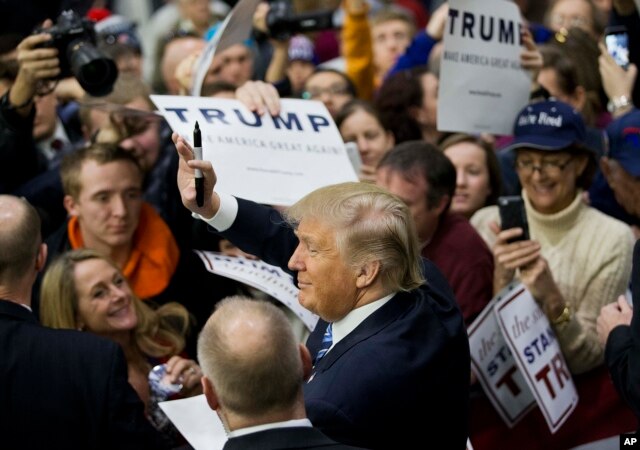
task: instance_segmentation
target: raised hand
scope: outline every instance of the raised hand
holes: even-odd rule
[[[185,207],[207,219],[213,217],[217,212],[219,208],[220,202],[218,195],[214,191],[217,178],[213,169],[211,162],[202,160],[195,160],[193,151],[187,141],[178,134],[173,132],[172,139],[180,157],[177,178],[177,182],[183,204]],[[202,207],[197,207],[195,184],[195,169],[200,169],[204,177],[204,202]]]

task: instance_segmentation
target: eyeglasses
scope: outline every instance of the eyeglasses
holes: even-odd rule
[[[348,95],[350,91],[346,85],[333,85],[326,88],[311,88],[303,93],[302,96],[303,99],[316,99],[320,98],[323,94],[327,94],[331,96]]]
[[[554,14],[550,19],[551,25],[555,28],[573,28],[571,27],[581,28],[592,27],[592,22],[588,18],[581,16],[577,15],[573,15],[569,16],[562,14]]]
[[[568,165],[572,162],[573,158],[570,158],[564,162],[553,160],[543,160],[538,164],[534,164],[533,160],[525,159],[516,159],[516,167],[523,175],[528,176],[532,174],[537,170],[542,174],[553,176],[560,175]]]

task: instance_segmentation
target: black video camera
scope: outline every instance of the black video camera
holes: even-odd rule
[[[68,10],[61,13],[54,26],[45,29],[41,28],[36,29],[35,33],[49,33],[52,39],[39,47],[57,47],[61,72],[55,79],[60,79],[72,76],[76,78],[84,90],[93,96],[103,96],[109,94],[112,90],[118,74],[117,67],[113,60],[107,57],[96,48],[96,39],[94,24],[91,20],[80,17],[73,10]]]
[[[334,10],[324,10],[301,14],[294,14],[292,5],[289,0],[275,0],[270,3],[270,8],[266,18],[267,27],[269,31],[270,36],[277,40],[283,41],[290,38],[294,34],[302,32],[318,31],[335,28],[333,16],[334,16]]]

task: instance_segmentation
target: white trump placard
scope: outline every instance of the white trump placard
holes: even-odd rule
[[[510,135],[516,115],[527,103],[531,84],[530,76],[520,65],[522,23],[518,7],[514,3],[501,0],[449,0],[449,14],[445,28],[440,73],[437,126],[438,130],[474,133],[488,133]]]
[[[318,316],[301,306],[298,300],[298,288],[294,285],[292,276],[277,267],[258,260],[253,260],[242,257],[228,256],[215,252],[198,250],[194,252],[200,257],[208,271],[244,283],[270,295],[288,307],[305,325],[309,331],[313,331],[318,320]]]
[[[326,107],[320,102],[307,100],[281,99],[281,112],[277,117],[266,113],[261,116],[250,111],[238,100],[181,96],[154,96],[150,97],[173,130],[192,143],[193,126],[198,121],[202,134],[203,158],[212,162],[217,178],[216,190],[264,204],[290,206],[305,195],[320,187],[358,179],[345,149],[344,143]]]
[[[520,370],[523,374],[552,433],[556,432],[568,418],[578,404],[578,395],[554,332],[547,318],[528,291],[521,283],[511,285],[502,297],[497,299],[494,310],[500,327]]]
[[[472,369],[490,401],[505,423],[511,428],[536,406],[536,401],[523,376],[504,337],[496,319],[494,312],[495,298],[487,306],[471,325],[468,330]]]

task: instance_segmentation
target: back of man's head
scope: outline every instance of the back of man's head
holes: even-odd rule
[[[142,186],[143,172],[138,161],[133,154],[115,145],[103,144],[94,144],[87,147],[79,149],[66,155],[61,164],[60,173],[62,181],[64,193],[75,199],[79,198],[80,193],[82,189],[81,182],[81,173],[84,162],[90,160],[95,161],[98,165],[102,165],[118,161],[128,162],[137,168],[140,173],[140,182]]]
[[[17,197],[6,195],[0,195],[0,285],[4,286],[16,281],[21,280],[26,276],[35,274],[35,261],[41,241],[40,219],[35,209],[25,200]]]
[[[384,156],[378,165],[378,170],[385,169],[402,174],[409,181],[422,177],[427,181],[427,206],[432,209],[439,205],[444,196],[448,196],[448,203],[443,213],[447,211],[454,194],[456,185],[456,170],[451,161],[437,148],[433,145],[424,141],[407,141],[396,146]]]
[[[288,222],[295,227],[304,219],[316,219],[335,230],[336,244],[342,258],[347,265],[356,270],[371,262],[376,261],[380,263],[380,276],[386,291],[408,291],[416,288],[423,283],[420,265],[419,247],[414,222],[407,206],[395,196],[374,184],[355,182],[348,182],[320,188],[307,195],[287,210],[286,215]]]
[[[204,326],[198,341],[198,356],[204,374],[213,384],[220,406],[230,413],[247,418],[259,418],[270,414],[292,409],[301,398],[303,368],[299,348],[285,314],[271,303],[240,297],[230,297],[219,303],[215,311]]]

